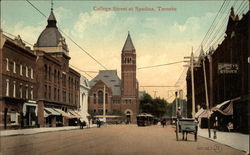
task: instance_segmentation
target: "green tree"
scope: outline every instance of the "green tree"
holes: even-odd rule
[[[158,98],[152,99],[152,98],[149,94],[145,93],[143,96],[143,97],[140,102],[140,112],[148,113],[153,115],[159,118],[163,116],[169,114],[167,113],[171,113],[169,106],[169,104],[166,100],[162,98]]]

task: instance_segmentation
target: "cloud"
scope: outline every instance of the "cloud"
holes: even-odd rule
[[[115,13],[111,11],[109,12],[103,12],[93,11],[89,13],[85,12],[86,13],[80,13],[76,23],[75,22],[74,29],[76,33],[83,33],[87,28],[92,26],[95,25],[107,25],[108,22],[115,17]]]

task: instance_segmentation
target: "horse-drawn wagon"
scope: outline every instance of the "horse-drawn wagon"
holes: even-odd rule
[[[186,136],[185,140],[187,140],[187,135],[188,133],[192,133],[194,136],[194,140],[197,141],[197,136],[198,128],[197,124],[198,124],[196,120],[194,119],[182,118],[184,119],[177,119],[176,124],[176,139],[178,142],[179,138],[179,133],[182,133],[183,137],[182,138],[184,141],[184,136],[186,133]]]

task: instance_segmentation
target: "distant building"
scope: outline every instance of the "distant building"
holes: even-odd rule
[[[0,73],[0,87],[1,85],[0,94],[0,129],[11,129],[25,127],[36,127],[38,123],[38,112],[37,98],[36,79],[36,56],[31,49],[27,47],[19,36],[14,39],[12,39],[2,34],[2,29],[0,32],[0,42],[1,40],[0,49],[0,62],[1,66]]]
[[[88,94],[90,89],[88,79],[86,77],[82,76],[81,75],[80,82],[80,107],[81,121],[86,121],[84,122],[89,123],[88,116],[91,116],[88,113]]]
[[[89,94],[89,113],[103,113],[103,95],[105,95],[106,101],[106,113],[111,113],[117,111],[124,113],[126,116],[126,121],[134,123],[136,122],[136,116],[138,113],[139,107],[138,94],[139,96],[138,89],[138,82],[136,78],[136,51],[133,44],[131,38],[129,33],[126,40],[126,41],[122,50],[121,59],[121,81],[118,75],[116,70],[104,70],[100,71],[96,77],[90,81],[90,86],[91,88]],[[105,94],[103,92],[105,84],[106,89]]]

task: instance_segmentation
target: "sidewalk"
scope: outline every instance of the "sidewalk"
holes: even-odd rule
[[[60,131],[73,130],[80,129],[80,126],[67,126],[65,127],[49,127],[39,128],[25,129],[9,130],[4,130],[0,131],[0,136],[9,136],[26,135],[41,133],[50,132]],[[90,128],[96,127],[96,124],[92,125],[91,124]],[[88,128],[85,125],[84,129]]]
[[[206,138],[219,143],[224,144],[236,149],[241,150],[249,154],[249,136],[250,135],[246,134],[231,132],[222,132],[218,131],[216,132],[217,138],[215,139],[213,139],[214,134],[212,128],[211,131],[211,138],[208,138],[208,129],[200,129],[199,127],[198,131],[198,135],[202,137]]]

